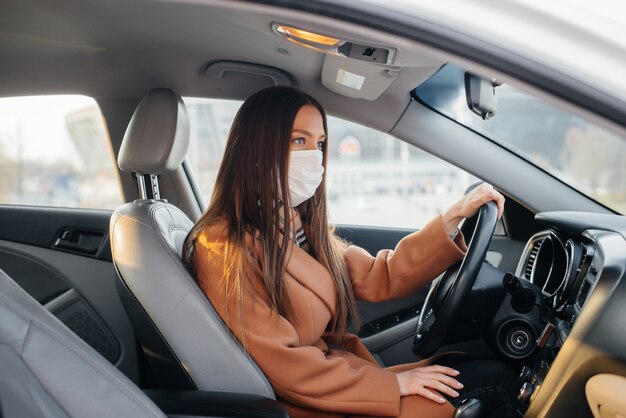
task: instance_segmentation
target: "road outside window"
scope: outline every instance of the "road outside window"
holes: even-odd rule
[[[467,187],[479,180],[454,166],[395,138],[372,129],[336,118],[329,117],[329,149],[330,155],[327,174],[330,217],[334,223],[415,229],[420,227],[447,208],[462,196]],[[211,99],[185,98],[191,120],[191,143],[188,157],[207,203],[210,198],[230,127],[241,102]]]
[[[8,204],[113,209],[122,203],[118,176],[104,121],[99,108],[92,98],[81,96],[37,96],[37,97],[0,98],[0,165],[2,172],[0,179],[0,204]]]

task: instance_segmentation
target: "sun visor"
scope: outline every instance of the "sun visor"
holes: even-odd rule
[[[376,100],[391,84],[395,79],[400,71],[400,68],[372,64],[335,55],[325,55],[321,77],[321,82],[325,87],[334,92],[347,97],[369,100]]]

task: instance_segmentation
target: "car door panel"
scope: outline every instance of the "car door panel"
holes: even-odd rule
[[[364,343],[382,365],[390,365],[415,360],[409,345],[419,310],[425,299],[428,289],[425,288],[404,299],[394,300],[376,303],[360,301],[357,302],[360,315],[360,325],[358,333]],[[379,251],[385,249],[393,249],[400,240],[411,233],[411,230],[362,226],[342,225],[337,228],[338,235],[350,243],[361,247],[374,255]]]
[[[337,231],[338,235],[350,243],[358,246],[367,250],[370,254],[375,255],[381,250],[386,249],[393,249],[401,239],[413,232],[407,229],[402,229],[382,228],[362,226],[338,226]],[[425,298],[425,292],[419,292],[405,299],[374,303],[358,301],[361,318],[361,323],[362,327],[368,324],[396,314],[399,311],[421,304]]]
[[[138,380],[136,344],[132,327],[118,297],[115,284],[117,274],[112,263],[108,235],[110,211],[18,206],[0,206],[0,267],[30,294],[58,317],[64,323],[132,379]],[[67,241],[75,245],[59,246],[64,234]],[[67,230],[75,237],[69,237]]]
[[[112,260],[108,236],[108,227],[111,211],[105,210],[64,208],[58,207],[48,207],[5,205],[0,205],[0,239],[46,248],[55,248],[56,250],[77,253],[109,262]],[[101,236],[101,240],[98,244],[96,251],[89,253],[82,251],[78,245],[75,249],[58,246],[57,241],[67,231]]]
[[[13,248],[12,242],[6,241],[0,241],[3,245],[0,251],[0,266],[9,276],[14,277],[17,283],[40,303],[45,304],[70,289],[68,284],[57,271],[52,269],[46,264],[33,257],[19,249]]]

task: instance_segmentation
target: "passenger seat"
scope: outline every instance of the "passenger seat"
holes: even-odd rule
[[[4,271],[0,271],[0,416],[13,418],[66,417],[165,417],[164,413],[139,389],[125,376],[16,284]]]
[[[166,418],[165,412],[171,418],[218,418],[245,417],[288,418],[288,415],[276,401],[256,395],[220,392],[151,390],[144,393],[110,363],[75,334],[14,282],[4,271],[0,270],[0,418],[119,418]]]

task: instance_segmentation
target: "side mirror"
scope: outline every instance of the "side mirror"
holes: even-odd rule
[[[499,84],[493,79],[488,80],[465,71],[465,88],[468,107],[471,111],[479,116],[484,120],[491,118],[495,115],[497,108],[497,98],[495,93],[495,89]]]

